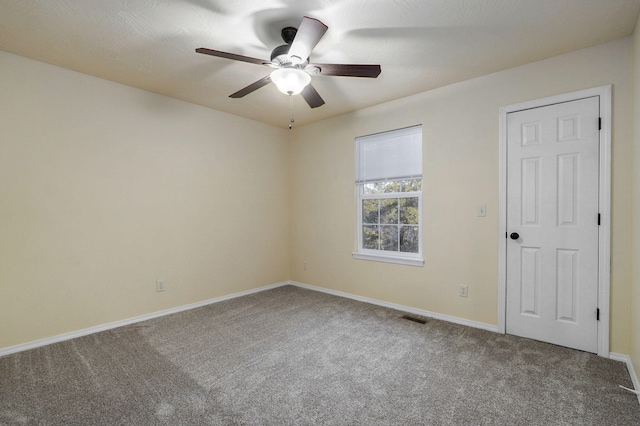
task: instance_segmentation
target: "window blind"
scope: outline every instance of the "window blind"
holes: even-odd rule
[[[364,183],[406,179],[422,178],[422,125],[410,127],[356,138],[357,162],[356,183],[360,184]]]

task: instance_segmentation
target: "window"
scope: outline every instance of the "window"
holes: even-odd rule
[[[373,260],[422,266],[423,262],[422,255],[421,226],[422,186],[422,128],[420,125],[356,138],[356,182],[358,197],[358,251],[352,255],[357,259]]]

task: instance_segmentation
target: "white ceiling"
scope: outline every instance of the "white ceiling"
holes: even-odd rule
[[[330,28],[311,54],[311,61],[319,63],[358,63],[381,64],[382,72],[378,79],[318,76],[313,77],[313,84],[327,104],[311,110],[300,96],[294,97],[294,114],[298,125],[308,123],[376,104],[626,36],[632,33],[640,8],[639,0],[235,0],[0,0],[0,49],[12,53],[282,127],[289,124],[289,98],[271,84],[240,99],[230,99],[228,95],[267,75],[271,68],[194,53],[196,48],[205,47],[268,60],[272,49],[281,44],[280,31],[285,26],[298,26],[304,15],[321,20]]]

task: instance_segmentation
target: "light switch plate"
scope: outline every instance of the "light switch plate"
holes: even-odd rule
[[[484,203],[483,205],[479,205],[477,209],[477,216],[480,217],[486,217],[486,206]]]

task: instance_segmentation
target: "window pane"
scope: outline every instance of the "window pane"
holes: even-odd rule
[[[363,223],[376,224],[378,223],[378,200],[374,199],[374,200],[366,199],[362,201],[362,216]]]
[[[384,226],[381,226],[380,243],[381,247],[379,248],[382,250],[394,251],[398,251],[398,227],[394,225],[388,225]]]
[[[377,225],[370,225],[366,226],[363,226],[363,240],[362,245],[364,249],[369,249],[378,250],[378,240],[379,230]]]
[[[404,198],[400,199],[400,224],[418,224],[418,197],[412,197],[410,198]]]
[[[402,181],[402,186],[401,191],[404,192],[414,192],[421,191],[422,189],[422,180],[420,179],[414,179],[412,180],[406,180]]]
[[[381,182],[380,185],[381,185],[380,192],[383,193],[387,193],[400,192],[401,187],[401,183],[398,181],[388,181],[386,182]]]
[[[380,223],[387,224],[398,224],[398,198],[394,198],[390,199],[380,199]]]
[[[362,184],[363,194],[370,195],[399,192],[417,192],[422,190],[422,179],[414,179],[412,180],[386,181],[380,182],[366,183]]]
[[[379,187],[379,183],[367,183],[363,185],[363,193],[366,195],[376,194],[380,193]]]
[[[418,253],[419,230],[419,226],[402,226],[400,230],[400,252]]]

